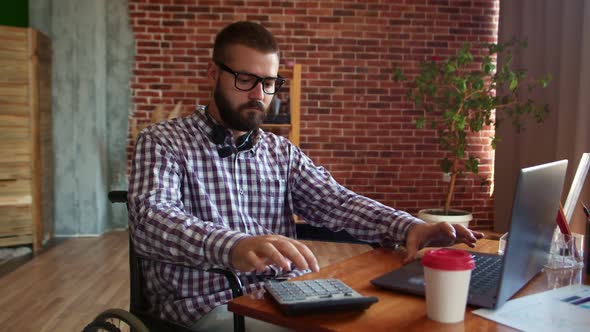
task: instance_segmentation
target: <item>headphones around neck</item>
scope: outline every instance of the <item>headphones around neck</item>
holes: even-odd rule
[[[230,145],[224,146],[217,150],[218,153],[221,158],[225,158],[230,156],[235,153],[253,148],[253,144],[251,138],[253,131],[249,132],[237,138],[236,143],[236,148],[234,148]],[[225,143],[225,139],[227,134],[226,128],[220,125],[215,124],[212,131],[211,138],[215,144],[221,145]]]

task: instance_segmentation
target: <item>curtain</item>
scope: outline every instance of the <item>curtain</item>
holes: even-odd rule
[[[568,169],[561,202],[565,202],[582,153],[590,151],[590,1],[578,0],[565,1],[543,0],[500,0],[499,41],[507,41],[515,37],[528,40],[528,47],[515,55],[515,63],[526,69],[531,76],[538,77],[548,73],[552,74],[553,80],[547,88],[532,96],[538,103],[549,104],[550,114],[543,123],[538,124],[533,120],[527,122],[525,131],[517,134],[510,124],[505,124],[498,129],[496,134],[503,139],[496,149],[494,173],[495,231],[505,232],[508,227],[518,172],[520,168],[562,159],[569,159]],[[573,231],[583,233],[585,217],[579,202],[575,207],[570,224]],[[579,200],[588,206],[590,202],[590,176],[587,176]]]

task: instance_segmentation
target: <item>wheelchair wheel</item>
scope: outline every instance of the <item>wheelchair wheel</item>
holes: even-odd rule
[[[102,331],[111,332],[149,332],[149,330],[143,323],[143,322],[134,315],[125,310],[116,308],[114,309],[109,309],[101,313],[89,324],[83,329],[83,332],[98,332]]]

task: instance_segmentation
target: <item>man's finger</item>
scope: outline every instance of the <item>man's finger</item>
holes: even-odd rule
[[[279,241],[279,243],[266,242],[261,248],[261,250],[256,254],[261,257],[266,258],[283,269],[284,270],[288,271],[291,269],[290,264],[286,257],[292,260],[289,255],[289,253],[283,253],[277,246],[281,246]]]
[[[422,242],[425,242],[424,231],[426,229],[429,227],[427,224],[417,224],[412,226],[408,232],[405,245],[406,251],[406,255],[401,264],[406,264],[414,259],[418,251],[422,245]]]
[[[261,272],[264,272],[266,269],[266,265],[264,260],[259,258],[254,252],[250,251],[246,254],[246,255],[245,259],[246,265],[242,267],[238,267],[238,269],[244,272],[250,272],[254,270]]]
[[[483,238],[484,234],[480,232],[473,231],[461,225],[454,225],[455,229],[457,232],[457,242],[461,242],[466,244],[471,247],[475,247],[475,242],[476,244],[477,240]]]
[[[309,268],[314,272],[319,272],[320,268],[316,257],[310,249],[304,244],[298,241],[293,241],[293,244],[297,247],[298,251],[302,254],[307,264],[308,268]]]
[[[290,241],[284,240],[286,241],[278,241],[274,243],[276,247],[283,255],[287,259],[294,263],[297,268],[304,270],[308,268],[308,265],[305,258],[299,251],[297,247]],[[289,269],[290,271],[290,266]]]
[[[406,255],[402,262],[402,264],[406,264],[414,260],[417,254],[417,247],[413,246],[410,246],[406,248]]]

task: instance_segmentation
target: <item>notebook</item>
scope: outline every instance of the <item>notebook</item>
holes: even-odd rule
[[[554,162],[526,168],[520,170],[514,197],[509,230],[509,236],[503,256],[492,254],[472,253],[476,261],[476,268],[473,272],[467,301],[470,305],[488,308],[498,308],[520,289],[539,272],[547,261],[552,236],[556,226],[556,217],[559,207],[567,165],[567,159]],[[370,281],[375,285],[386,289],[424,296],[424,285],[423,268],[419,259]],[[493,265],[497,265],[480,274],[485,280],[479,279],[477,270],[485,266],[480,260],[488,260]],[[496,277],[493,281],[495,272]]]

